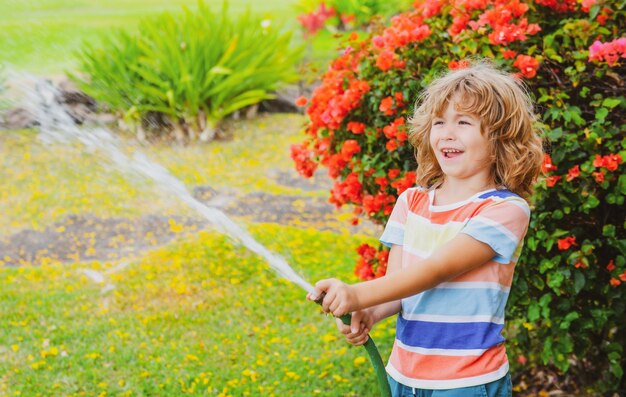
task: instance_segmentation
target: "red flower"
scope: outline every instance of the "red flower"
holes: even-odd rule
[[[453,60],[448,63],[448,67],[450,70],[454,70],[466,68],[470,65],[468,61],[463,60],[459,61]]]
[[[574,266],[576,267],[574,268],[583,268],[583,269],[588,267],[585,263],[581,261],[577,261]]]
[[[618,154],[610,154],[606,156],[605,155],[606,161],[606,168],[610,171],[615,171],[618,167],[618,166],[622,161],[622,157]]]
[[[400,175],[401,171],[400,169],[390,169],[387,174],[387,175],[390,180],[394,180]]]
[[[416,173],[412,171],[407,172],[403,178],[395,181],[390,185],[396,189],[398,195],[402,194],[406,190],[411,187],[415,185],[416,179]]]
[[[295,104],[300,107],[304,106],[306,105],[308,101],[307,100],[304,96],[300,96],[295,100]]]
[[[393,108],[393,98],[390,96],[388,96],[382,100],[380,104],[379,109],[385,115],[392,115],[396,112]]]
[[[549,154],[544,154],[543,162],[542,165],[541,169],[543,173],[547,173],[550,171],[556,170],[557,166],[553,164],[552,160]]]
[[[571,181],[576,178],[580,176],[580,170],[579,165],[576,165],[568,170],[568,175],[567,173],[566,179],[567,181]]]
[[[597,183],[603,183],[605,179],[605,175],[603,170],[602,170],[598,172],[592,172],[592,174],[594,177]]]
[[[327,8],[323,2],[319,5],[318,9],[310,13],[306,14],[299,15],[297,18],[299,22],[305,30],[305,35],[313,35],[324,26],[326,20],[335,15],[335,11],[333,7]]]
[[[601,155],[596,154],[595,158],[593,162],[593,166],[596,167],[602,167],[606,166],[605,158],[600,156]]]
[[[624,282],[626,282],[626,270],[625,272],[619,275],[619,279]]]
[[[517,357],[517,362],[521,365],[525,365],[527,362],[527,358],[523,355],[521,355]]]
[[[608,271],[612,271],[616,268],[615,267],[613,259],[611,259],[606,267]]]
[[[377,185],[379,185],[381,190],[382,190],[389,184],[389,180],[385,177],[377,177],[379,178],[375,178],[374,181]]]
[[[583,0],[581,5],[581,9],[585,12],[589,12],[592,6],[596,4],[597,4],[597,0]]]
[[[387,71],[392,68],[394,59],[394,53],[390,51],[382,51],[379,55],[376,62],[376,66],[383,71]]]
[[[611,278],[610,283],[610,285],[614,287],[620,285],[621,283],[621,281],[619,279],[615,278]]]
[[[517,54],[515,51],[511,50],[504,50],[502,53],[504,59],[514,59]]]
[[[513,65],[519,69],[524,77],[528,78],[532,78],[536,76],[536,72],[538,68],[539,64],[538,60],[531,56],[525,55],[518,55]]]
[[[347,162],[351,159],[353,155],[361,151],[361,148],[356,140],[347,140],[343,142],[341,150],[341,156],[343,160]]]
[[[579,245],[576,242],[576,237],[574,236],[569,236],[564,238],[557,241],[558,249],[561,250],[566,250],[570,248],[571,246],[575,246]]]
[[[599,155],[597,153],[593,162],[594,167],[598,168],[603,167],[610,171],[615,171],[618,167],[622,160],[621,156],[618,154],[610,154],[602,157]]]
[[[557,182],[561,179],[561,176],[548,176],[546,179],[546,185],[547,187],[551,187],[555,186]]]
[[[296,166],[296,170],[302,175],[308,178],[312,176],[315,171],[317,167],[317,163],[312,160],[313,155],[312,151],[307,149],[307,145],[305,144],[297,145],[295,144],[291,146],[291,157],[294,161]]]
[[[403,100],[404,100],[402,92],[397,92],[393,94],[396,102],[396,107],[403,107],[404,105]]]
[[[348,131],[350,131],[355,134],[362,134],[364,131],[366,127],[364,123],[356,122],[348,122],[346,127]]]
[[[353,172],[348,175],[344,181],[335,183],[335,184],[331,190],[331,197],[329,198],[329,202],[339,207],[349,202],[357,204],[361,204],[362,200],[362,191],[363,187],[359,180],[359,175]]]
[[[389,140],[386,144],[386,149],[391,152],[397,149],[398,147],[398,141],[394,139],[393,140]]]

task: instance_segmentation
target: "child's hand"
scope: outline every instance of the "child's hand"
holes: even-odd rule
[[[340,317],[355,310],[357,303],[356,295],[354,292],[353,287],[336,279],[326,279],[317,282],[315,286],[316,290],[326,293],[322,303],[323,312],[331,313],[336,317]]]
[[[353,312],[350,326],[345,324],[338,318],[335,320],[339,331],[343,333],[348,343],[356,346],[364,344],[368,339],[368,334],[373,325],[373,319],[369,312],[367,309],[361,311]]]

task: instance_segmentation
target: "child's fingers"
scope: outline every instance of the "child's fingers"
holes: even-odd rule
[[[350,326],[343,323],[341,319],[337,318],[335,318],[336,324],[339,331],[346,336],[351,333],[351,328]]]

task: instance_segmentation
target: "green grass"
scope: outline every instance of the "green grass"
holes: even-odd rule
[[[24,227],[40,229],[59,221],[69,215],[87,212],[100,217],[120,216],[137,217],[147,210],[167,214],[185,212],[175,200],[158,194],[149,183],[127,179],[124,175],[110,167],[103,155],[94,155],[75,145],[44,145],[38,141],[35,131],[5,132],[0,133],[0,156],[4,165],[0,168],[0,223],[7,226],[0,233],[0,237]],[[124,147],[130,155],[135,149],[144,152],[149,158],[165,167],[189,187],[208,185],[218,189],[226,188],[245,193],[260,191],[277,194],[310,195],[327,198],[328,192],[324,190],[306,192],[278,182],[275,176],[276,171],[293,169],[293,164],[289,156],[290,145],[302,140],[300,129],[306,119],[300,115],[272,115],[236,122],[227,122],[225,126],[229,139],[213,142],[209,145],[172,146],[169,142],[157,143],[149,148]]]
[[[363,349],[349,347],[340,337],[331,318],[323,316],[315,305],[306,301],[302,290],[275,275],[261,259],[225,240],[223,236],[204,232],[191,239],[152,252],[123,270],[109,275],[107,281],[115,287],[106,293],[78,270],[87,267],[102,271],[112,266],[107,263],[56,265],[0,270],[0,308],[0,395],[42,396],[47,395],[82,396],[167,396],[184,395],[207,396],[316,396],[378,396],[375,376]],[[272,250],[285,256],[292,266],[311,280],[338,274],[350,275],[356,253],[344,248],[355,246],[359,238],[269,224],[250,227],[252,233]],[[393,339],[393,325],[388,321],[378,325],[373,334],[385,358]]]
[[[92,0],[0,0],[0,64],[6,63],[15,69],[50,76],[58,75],[75,68],[77,64],[74,53],[84,41],[97,43],[102,35],[116,28],[132,30],[142,18],[157,15],[164,11],[179,12],[184,4],[193,10],[196,6],[198,0],[113,0],[104,2]],[[255,2],[248,0],[230,0],[228,3],[231,14],[236,15],[249,9],[254,13],[263,16],[288,29],[299,29],[296,19],[297,11],[293,6],[294,0],[279,0],[268,2]],[[313,47],[313,59],[326,61],[332,57],[332,50],[335,45],[331,35],[325,33],[316,38]],[[220,8],[223,2],[216,0],[205,0],[206,4]],[[297,40],[303,40],[299,34]]]
[[[352,348],[341,339],[332,319],[321,315],[319,308],[304,299],[305,291],[276,275],[265,261],[217,233],[204,231],[192,234],[185,231],[176,242],[139,256],[123,269],[108,273],[121,261],[63,264],[42,257],[37,266],[0,267],[0,396],[172,396],[185,395],[208,396],[378,396],[376,380],[363,348]],[[0,178],[0,220],[5,226],[4,235],[25,227],[41,228],[70,214],[120,215],[130,217],[151,213],[181,213],[180,205],[155,193],[151,186],[126,179],[121,173],[105,168],[94,155],[74,146],[46,146],[37,141],[33,131],[6,131],[0,134],[0,157],[4,160]],[[244,191],[263,191],[275,194],[307,194],[294,187],[277,184],[268,171],[290,169],[289,144],[301,140],[299,126],[305,118],[297,115],[272,115],[253,120],[227,123],[226,130],[234,138],[205,145],[171,147],[161,142],[143,150],[190,186],[205,184]],[[247,224],[248,230],[267,248],[284,256],[289,264],[311,282],[333,276],[356,282],[352,271],[356,258],[355,247],[373,238],[273,224]],[[389,321],[377,326],[373,335],[386,359],[393,340],[393,323]],[[87,268],[105,273],[106,282],[98,285],[80,271]],[[322,189],[308,194],[327,195]]]

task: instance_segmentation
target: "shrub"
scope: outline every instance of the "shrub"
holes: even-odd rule
[[[513,355],[528,355],[529,364],[553,366],[562,373],[572,370],[581,386],[609,390],[625,389],[626,301],[626,237],[624,232],[626,183],[624,172],[626,117],[625,81],[626,35],[626,1],[578,0],[536,0],[523,3],[517,0],[417,0],[415,10],[393,17],[390,26],[380,28],[365,41],[350,41],[340,57],[333,61],[309,102],[305,141],[291,148],[297,171],[308,177],[322,164],[335,181],[329,200],[339,206],[353,204],[355,216],[365,216],[377,223],[385,222],[399,193],[415,183],[413,152],[407,142],[406,117],[411,114],[414,97],[437,75],[448,68],[464,67],[467,58],[483,57],[523,78],[535,96],[549,154],[545,156],[544,175],[537,184],[529,232],[508,305],[510,347]],[[355,271],[364,280],[385,274],[386,254],[379,248],[362,246],[357,250],[361,256]]]
[[[350,30],[358,28],[368,24],[375,18],[380,17],[388,17],[398,12],[410,8],[410,1],[406,0],[388,0],[386,1],[376,0],[300,0],[296,6],[302,13],[298,17],[299,22],[308,35],[314,34],[320,29],[326,26],[336,30]]]
[[[281,31],[268,20],[263,21],[247,13],[235,21],[229,19],[226,3],[218,16],[200,1],[198,11],[185,10],[181,15],[166,13],[157,18],[142,20],[136,34],[130,34],[122,31],[105,38],[102,47],[85,46],[79,54],[82,74],[74,77],[87,93],[104,102],[114,110],[125,114],[127,119],[140,119],[155,113],[174,126],[180,137],[185,130],[192,139],[198,134],[204,140],[212,138],[219,121],[234,111],[272,97],[272,93],[282,82],[295,81],[297,77],[295,66],[299,59],[301,51],[290,47],[290,33]]]

